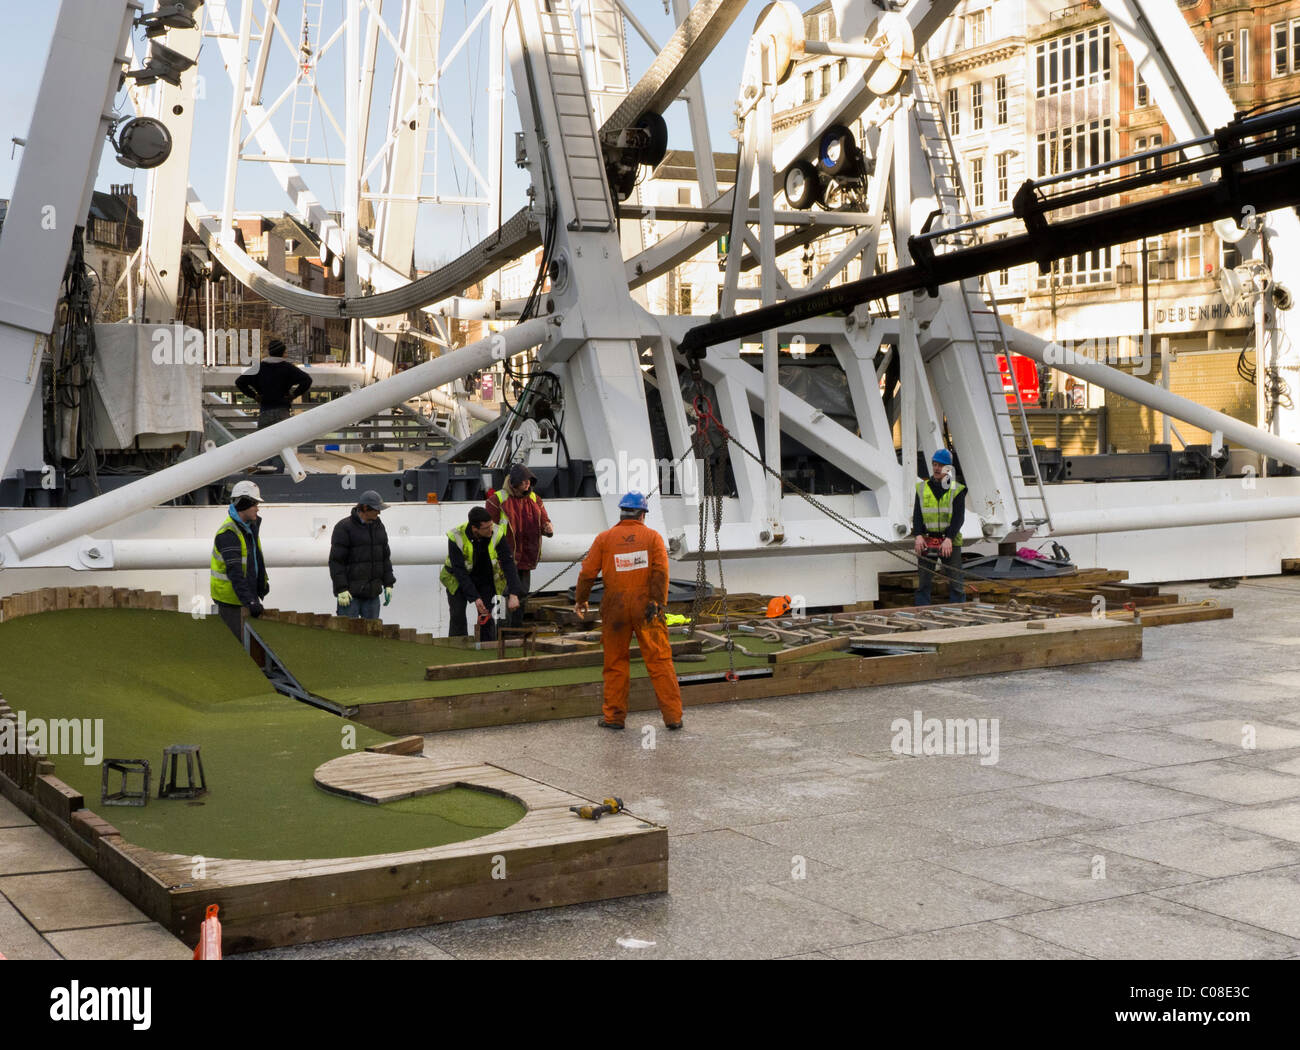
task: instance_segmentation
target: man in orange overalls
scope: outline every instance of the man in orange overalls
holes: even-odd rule
[[[575,614],[585,618],[591,589],[597,577],[604,577],[604,594],[600,604],[604,658],[604,713],[596,725],[613,730],[623,730],[626,717],[630,682],[629,642],[635,632],[667,729],[682,729],[682,702],[664,616],[668,591],[668,558],[663,538],[643,523],[648,507],[645,495],[631,491],[620,500],[621,521],[596,538],[581,567],[575,595]]]

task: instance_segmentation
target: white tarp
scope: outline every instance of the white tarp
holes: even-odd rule
[[[99,400],[97,405],[95,443],[100,448],[130,448],[138,436],[180,434],[203,429],[202,409],[203,333],[179,326],[110,324],[96,326],[94,381]],[[197,355],[186,353],[187,346],[197,349]]]

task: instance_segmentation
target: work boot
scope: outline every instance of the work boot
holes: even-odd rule
[[[608,729],[622,731],[625,727],[623,723],[615,723],[606,721],[603,717],[597,721],[596,725],[599,727]]]
[[[679,721],[674,723],[665,723],[666,728],[671,731],[675,731],[683,729],[683,722]]]

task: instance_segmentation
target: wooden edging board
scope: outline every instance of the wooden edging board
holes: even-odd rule
[[[934,651],[860,658],[812,659],[771,664],[760,676],[749,673],[736,682],[719,680],[681,683],[684,706],[921,681],[1081,663],[1141,658],[1143,629],[1138,623],[1078,618],[1041,620],[1033,631],[1025,621],[907,632],[906,643],[934,647]],[[603,688],[599,680],[593,682],[358,705],[354,720],[392,735],[432,733],[467,728],[597,715],[601,708]],[[633,679],[629,696],[629,711],[654,711],[658,707],[649,679]],[[856,635],[852,642],[888,647],[899,642],[898,634]]]
[[[625,812],[596,821],[578,819],[568,807],[593,801],[493,765],[430,764],[449,786],[475,787],[516,798],[528,808],[521,820],[502,831],[445,846],[357,858],[263,861],[207,859],[204,879],[193,878],[194,857],[148,850],[125,841],[117,830],[81,805],[81,797],[51,777],[34,793],[0,772],[0,791],[143,912],[188,944],[196,944],[207,905],[218,904],[226,954],[668,890],[668,829]],[[360,751],[328,764],[344,762],[392,783],[385,766],[426,760]]]

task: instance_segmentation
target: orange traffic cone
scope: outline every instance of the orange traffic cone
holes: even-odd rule
[[[205,911],[205,920],[201,923],[199,943],[194,952],[194,960],[210,961],[222,959],[222,943],[221,924],[218,918],[219,906],[210,904]]]

